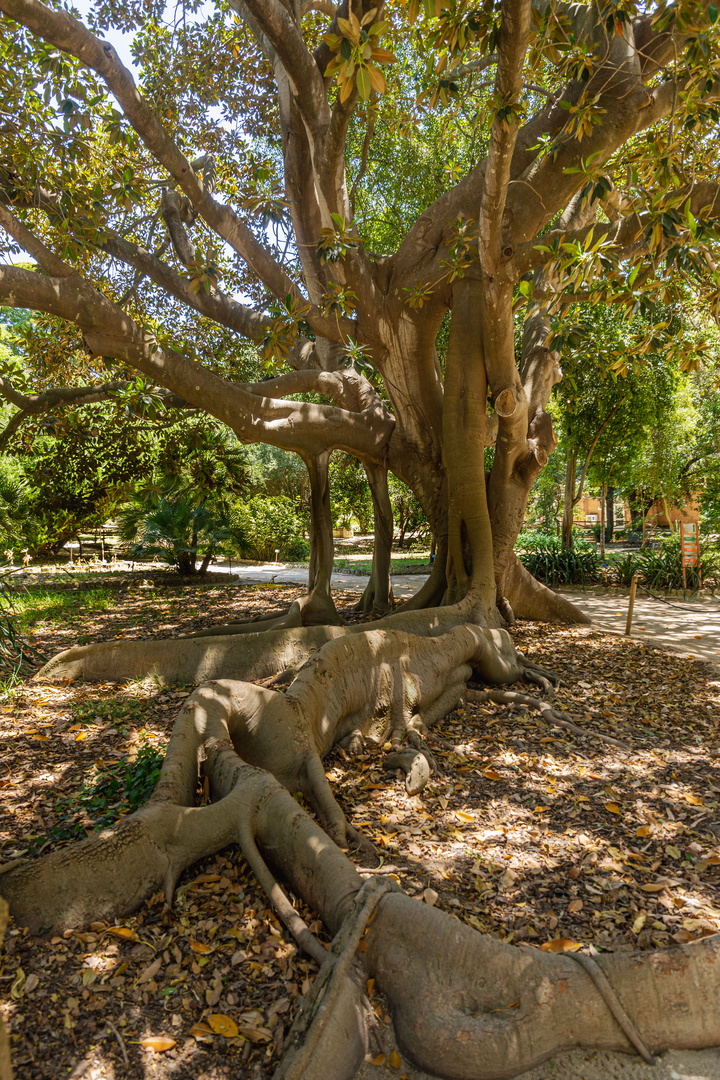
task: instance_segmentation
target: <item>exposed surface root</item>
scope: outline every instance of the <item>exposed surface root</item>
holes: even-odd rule
[[[588,735],[545,701],[507,691],[466,691],[473,671],[494,685],[516,681],[532,671],[538,681],[551,682],[545,671],[525,664],[505,632],[461,623],[444,632],[440,614],[425,618],[428,636],[413,636],[394,615],[381,630],[325,637],[325,644],[303,664],[286,693],[228,679],[214,679],[186,699],[175,723],[157,786],[147,806],[98,836],[11,869],[0,876],[0,885],[20,926],[57,930],[124,916],[161,888],[170,899],[180,872],[194,861],[231,843],[239,843],[278,912],[299,943],[325,966],[308,1022],[281,1063],[276,1080],[340,1080],[351,1077],[368,1046],[370,1016],[364,997],[364,980],[372,978],[390,1006],[399,1043],[418,1066],[437,1075],[467,1080],[499,1080],[517,1075],[561,1051],[576,1046],[633,1052],[640,1044],[652,1053],[672,1047],[699,1048],[720,1043],[720,936],[657,953],[597,955],[602,978],[571,957],[505,945],[438,910],[397,892],[386,877],[358,896],[364,881],[338,846],[354,836],[324,774],[321,757],[337,742],[392,741],[394,754],[412,754],[411,768],[433,767],[421,734],[467,694],[477,699],[536,708],[550,724]],[[278,884],[279,877],[320,916],[332,934],[342,930],[331,962]],[[638,1032],[634,1040],[613,1010],[603,978]],[[194,806],[200,766],[207,779],[212,803]],[[290,795],[300,790],[312,803],[327,832]]]
[[[6,1028],[2,1017],[0,1017],[0,1080],[12,1080],[13,1075],[10,1056],[9,1042]],[[0,947],[4,944],[5,935],[8,921],[8,905],[4,900],[0,899]]]
[[[585,729],[573,723],[566,713],[555,709],[547,702],[513,691],[481,691],[470,687],[466,693],[467,700],[482,703],[488,701],[499,704],[506,704],[536,709],[550,726],[570,731],[582,737],[590,736],[611,745],[627,750],[631,749],[629,744],[589,729]]]
[[[350,1080],[368,1048],[367,1021],[371,1015],[370,1004],[365,996],[362,970],[355,959],[358,946],[382,897],[398,887],[391,878],[371,878],[363,884],[332,943],[331,948],[289,1034],[283,1056],[272,1080],[316,1080],[318,1065],[325,1057],[325,1044],[336,1053],[339,1042],[345,1052],[339,1061],[334,1053],[332,1060],[335,1080]],[[349,998],[353,1005],[349,1018],[341,1000]],[[365,1023],[357,1023],[361,1016]]]
[[[551,590],[534,578],[513,553],[508,570],[505,585],[505,592],[516,619],[573,624],[589,624],[591,620],[570,601]]]
[[[330,626],[260,632],[254,631],[238,635],[134,641],[112,641],[70,648],[53,657],[34,677],[39,680],[58,681],[77,679],[104,682],[154,677],[164,682],[201,683],[214,678],[264,679],[274,677],[278,671],[300,666],[309,656],[327,642],[348,632],[346,628]]]
[[[560,1051],[580,1046],[635,1053],[634,1047],[584,968],[569,956],[509,946],[474,931],[443,913],[396,893],[384,897],[372,929],[366,962],[391,1005],[397,1038],[407,1055],[424,1069],[436,1075],[474,1080],[503,1080],[533,1067]],[[716,1045],[720,1038],[720,1018],[713,999],[720,981],[720,935],[685,946],[649,954],[598,955],[594,959],[633,1022],[644,1045],[654,1053],[673,1047],[697,1048]]]
[[[458,704],[473,670],[480,670],[489,683],[511,682],[521,677],[524,666],[506,632],[461,624],[443,636],[419,638],[397,629],[362,632],[328,641],[303,665],[285,694],[240,681],[217,679],[204,684],[186,700],[176,720],[156,790],[145,808],[96,837],[4,874],[2,886],[14,912],[35,929],[67,927],[134,910],[151,892],[161,888],[171,897],[178,875],[196,858],[235,840],[247,844],[254,825],[235,807],[236,789],[220,780],[226,762],[267,769],[287,790],[307,796],[331,838],[343,848],[351,840],[364,841],[349,825],[332,792],[321,759],[337,741],[370,738],[400,746],[408,735],[415,741],[413,759],[423,748],[420,733]],[[199,762],[204,755],[206,773],[223,798],[209,807],[194,807]],[[423,764],[411,765],[414,781],[422,782]],[[222,651],[232,638],[208,639]],[[293,659],[286,648],[283,666]],[[316,631],[286,631],[286,636]],[[185,640],[179,647],[199,644]]]
[[[284,611],[257,616],[249,620],[210,626],[187,636],[191,638],[209,637],[253,633],[265,631],[288,629],[294,629],[303,625],[301,604],[295,601]]]

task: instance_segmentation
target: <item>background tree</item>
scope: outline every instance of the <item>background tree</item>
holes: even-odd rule
[[[676,314],[650,303],[630,321],[619,311],[602,306],[581,305],[558,325],[552,341],[561,352],[564,377],[557,394],[560,400],[560,446],[565,455],[565,491],[563,503],[562,542],[564,548],[572,546],[573,507],[581,500],[588,478],[598,485],[608,508],[601,516],[606,530],[603,542],[613,539],[609,510],[614,496],[607,491],[616,488],[635,490],[639,461],[646,452],[651,431],[667,428],[682,376],[677,357],[686,370],[697,362],[694,336],[682,336],[682,322]]]

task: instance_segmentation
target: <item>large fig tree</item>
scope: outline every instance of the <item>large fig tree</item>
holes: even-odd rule
[[[147,806],[98,838],[4,872],[1,886],[15,916],[38,931],[124,914],[160,887],[170,901],[178,874],[199,856],[236,841],[301,945],[323,962],[322,991],[289,1047],[278,1076],[350,1077],[366,1045],[363,981],[372,976],[392,1006],[398,1040],[420,1066],[448,1077],[509,1077],[567,1045],[590,1045],[643,1052],[717,1043],[718,941],[645,957],[563,958],[502,946],[395,892],[365,886],[340,848],[358,841],[328,786],[320,759],[338,741],[352,751],[369,735],[390,740],[412,787],[433,767],[422,733],[461,699],[471,678],[491,684],[549,680],[516,652],[503,623],[516,617],[579,619],[574,610],[524,573],[513,552],[531,486],[556,443],[546,404],[562,373],[549,339],[551,318],[581,299],[642,307],[648,296],[673,303],[674,278],[697,276],[714,304],[717,286],[713,223],[720,209],[713,173],[717,46],[715,5],[607,3],[342,0],[235,0],[208,16],[187,5],[170,27],[154,5],[100,4],[86,26],[69,12],[34,0],[0,0],[3,22],[0,220],[15,260],[0,267],[0,302],[54,319],[62,386],[48,378],[31,393],[4,377],[1,393],[17,407],[13,429],[34,413],[124,394],[137,373],[166,407],[205,409],[247,442],[265,442],[298,453],[308,467],[312,491],[312,557],[307,597],[264,625],[229,626],[187,639],[72,648],[46,666],[45,678],[124,678],[150,674],[203,683],[178,716],[158,788]],[[336,448],[358,457],[368,474],[376,520],[375,567],[362,606],[380,615],[390,611],[388,469],[410,486],[426,513],[438,545],[434,571],[415,598],[369,630],[339,625],[330,592],[332,548],[327,461]],[[339,937],[330,956],[300,922],[274,875],[313,905]],[[242,382],[236,338],[257,342],[273,368],[262,382]],[[101,32],[109,26],[135,31],[136,79]],[[212,804],[194,806],[199,768],[207,776]],[[304,792],[325,832],[287,793]]]

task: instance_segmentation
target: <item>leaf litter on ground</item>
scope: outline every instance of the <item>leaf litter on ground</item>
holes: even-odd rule
[[[407,796],[401,775],[385,770],[383,748],[370,746],[356,760],[337,749],[326,760],[326,772],[349,817],[376,844],[381,867],[393,873],[408,893],[505,942],[552,951],[631,951],[688,942],[720,929],[720,680],[705,665],[591,629],[522,624],[512,629],[518,648],[563,679],[553,701],[588,732],[583,737],[553,729],[524,708],[467,702],[445,718],[427,737],[440,768],[420,795]],[[156,1078],[271,1076],[294,1015],[318,968],[295,948],[238,853],[231,848],[197,864],[181,879],[171,912],[159,894],[116,927],[98,921],[83,931],[37,939],[11,926],[0,969],[16,1071],[29,1080],[49,1080],[84,1065],[122,1067],[129,1080]],[[129,813],[146,798],[179,706],[192,688],[159,688],[148,681],[122,685],[20,685],[0,703],[0,731],[6,775],[0,779],[1,849],[4,862],[68,843]],[[47,653],[72,642],[80,631],[90,640],[187,632],[212,622],[233,621],[284,606],[303,590],[222,585],[166,589],[130,583],[124,598],[58,628],[47,617],[35,635]],[[374,986],[370,994],[381,1028],[391,1020]],[[631,752],[598,741],[593,733],[612,735],[632,746]],[[304,917],[325,942],[328,937],[313,913],[301,908]],[[340,603],[348,610],[358,597],[345,592]]]

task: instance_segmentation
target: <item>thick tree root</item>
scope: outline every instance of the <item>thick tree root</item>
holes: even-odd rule
[[[295,600],[288,608],[282,611],[260,616],[244,621],[211,625],[198,632],[186,636],[192,639],[197,638],[264,632],[273,630],[294,629],[303,625],[301,604]]]
[[[505,582],[505,596],[511,607],[515,618],[528,620],[572,624],[588,624],[592,621],[582,611],[566,598],[554,592],[538,581],[528,572],[517,557],[512,555]]]
[[[233,842],[238,842],[278,911],[301,946],[325,963],[325,950],[308,931],[275,881],[278,872],[336,935],[351,911],[364,881],[338,847],[282,786],[305,789],[333,833],[344,840],[347,825],[323,775],[320,757],[336,740],[354,732],[400,740],[403,732],[418,733],[460,700],[473,669],[481,669],[494,682],[522,679],[525,667],[502,632],[461,625],[441,637],[414,638],[401,631],[379,630],[330,642],[303,667],[286,694],[222,680],[201,688],[185,702],[174,727],[157,788],[145,808],[96,837],[5,872],[0,884],[18,923],[35,930],[60,929],[124,916],[161,887],[170,899],[179,874],[195,860]],[[363,936],[367,951],[340,948],[338,958],[357,957],[333,979],[331,1021],[315,1027],[320,1008],[307,1030],[313,1041],[296,1066],[288,1056],[282,1080],[333,1080],[352,1075],[368,1047],[368,1011],[363,999],[363,979],[372,977],[390,1005],[398,1040],[412,1061],[437,1075],[478,1080],[511,1077],[572,1046],[633,1051],[633,1044],[597,986],[602,980],[571,957],[512,947],[480,934],[442,912],[393,891],[381,898]],[[703,1047],[720,1043],[720,937],[653,954],[597,956],[595,960],[643,1045],[653,1052],[672,1047]],[[193,805],[201,759],[214,802],[201,808]],[[274,768],[279,779],[245,761],[240,754]],[[359,925],[352,915],[345,929],[354,941]]]
[[[10,1056],[9,1042],[6,1028],[2,1017],[0,1017],[0,1080],[13,1080],[13,1074]],[[0,946],[4,945],[4,941],[8,920],[8,905],[4,900],[0,899]]]
[[[382,897],[398,887],[392,879],[385,878],[366,881],[356,895],[353,903],[332,943],[331,948],[289,1034],[281,1061],[272,1080],[315,1080],[318,1061],[325,1057],[325,1044],[334,1051],[339,1044],[352,1051],[343,1060],[332,1057],[335,1080],[349,1080],[357,1069],[357,1041],[364,1052],[367,1048],[367,1021],[372,1019],[372,1012],[366,997],[362,970],[356,960],[358,946]],[[367,1020],[365,1025],[358,1025],[359,1016]]]
[[[200,683],[217,678],[231,678],[258,681],[270,678],[289,668],[297,668],[329,641],[363,634],[365,626],[304,625],[296,629],[252,631],[238,635],[205,636],[141,641],[114,641],[70,648],[53,657],[35,676],[36,680],[61,681],[77,679],[106,682],[153,678],[165,683]],[[426,637],[438,636],[468,622],[485,624],[473,601],[467,600],[455,606],[421,610],[403,609],[374,624],[374,628],[395,629]],[[496,675],[488,675],[488,681],[496,683],[511,682],[517,677],[507,665],[507,657],[517,656],[508,635],[494,639],[499,663]],[[309,609],[303,607],[303,618]]]
[[[284,669],[299,666],[325,643],[348,632],[346,628],[327,626],[262,632],[212,637],[165,639],[142,641],[112,641],[70,648],[53,657],[35,676],[36,680],[61,681],[79,679],[104,682],[154,678],[166,683],[201,683],[214,678],[234,678],[256,680],[272,677]]]

